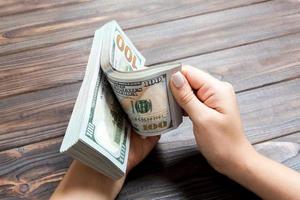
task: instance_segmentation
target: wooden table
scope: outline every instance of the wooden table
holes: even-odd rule
[[[246,132],[249,139],[260,152],[296,170],[300,169],[300,5],[297,1],[241,0],[229,1],[223,0],[195,1],[191,0],[141,1],[135,0],[125,1],[53,0],[35,1],[1,0],[0,6],[0,199],[48,199],[55,188],[64,175],[71,162],[70,158],[58,152],[64,134],[83,78],[94,31],[109,20],[116,19],[147,60],[148,65],[178,61],[187,64],[193,65],[209,72],[220,79],[231,82],[235,87]],[[163,135],[157,147],[143,163],[133,170],[118,198],[120,199],[258,199],[255,195],[214,171],[196,149],[189,120],[186,119],[181,128],[170,134]]]

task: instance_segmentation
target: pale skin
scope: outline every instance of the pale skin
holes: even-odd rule
[[[255,193],[262,198],[268,200],[293,200],[300,199],[300,174],[297,172],[265,157],[257,153],[245,136],[233,87],[228,83],[220,81],[206,73],[190,66],[184,66],[181,72],[174,74],[170,83],[171,90],[179,105],[182,107],[193,123],[193,130],[196,142],[199,150],[215,170],[237,182]],[[117,181],[113,181],[106,177],[100,173],[93,170],[77,161],[74,161],[64,178],[61,182],[51,198],[52,200],[77,199],[114,199],[120,191],[125,180],[126,176]],[[133,132],[131,139],[131,144],[128,165],[128,172],[142,160],[146,157],[158,141],[159,137],[151,137],[143,139]]]

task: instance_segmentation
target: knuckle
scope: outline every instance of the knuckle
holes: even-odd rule
[[[219,119],[218,120],[217,125],[220,129],[224,131],[227,130],[229,124],[231,124],[232,119],[229,120],[225,117],[223,116]]]
[[[202,117],[200,116],[202,115],[198,115],[195,117],[191,118],[191,119],[193,122],[193,128],[196,128],[197,129],[201,127],[203,123],[204,125],[205,123]]]
[[[232,84],[228,82],[223,82],[224,87],[228,90],[233,91],[234,89]]]
[[[222,115],[220,115],[216,113],[206,113],[205,115],[201,115],[201,118],[199,116],[199,121],[201,120],[201,124],[202,124],[207,127],[212,127],[210,128],[214,127],[214,129],[223,129],[224,124],[224,120],[222,120]]]
[[[189,103],[190,101],[191,103],[191,101],[195,96],[192,90],[189,90],[189,91],[185,93],[185,94],[181,96],[180,101],[182,105],[185,105]]]
[[[200,116],[203,118],[198,120],[201,120],[203,124],[211,124],[215,122],[215,117],[211,114],[208,114]]]

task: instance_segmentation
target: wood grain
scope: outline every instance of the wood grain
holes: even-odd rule
[[[155,198],[172,199],[258,199],[254,195],[215,171],[209,166],[205,160],[198,152],[193,139],[189,139],[184,142],[172,142],[160,141],[156,148],[144,162],[132,171],[118,199],[151,199]],[[58,151],[62,138],[57,138],[1,152],[0,153],[0,199],[48,199],[59,182],[65,173],[70,163],[71,159],[63,155],[58,153]],[[299,153],[300,141],[300,132],[295,134],[279,138],[256,146],[258,150],[273,159],[282,162],[286,165],[300,171]]]
[[[220,79],[231,82],[235,87],[247,136],[259,152],[300,172],[300,4],[292,1],[247,0],[227,1],[221,0],[207,1],[203,0],[131,1],[122,2],[118,1],[64,0],[24,1],[8,0],[0,3],[0,199],[48,199],[71,163],[71,159],[59,153],[60,144],[78,94],[90,50],[93,32],[107,21],[115,18],[147,59],[149,65],[171,62],[181,62],[194,65],[209,72]],[[259,199],[256,196],[213,170],[197,150],[189,120],[185,118],[184,122],[180,128],[163,136],[155,149],[145,161],[132,171],[118,199]]]
[[[65,173],[70,164],[71,159],[59,153],[59,149],[61,138],[49,140],[43,142],[21,147],[6,151],[0,153],[0,199],[48,199],[50,195],[55,188],[58,182]]]
[[[120,194],[119,199],[139,199],[146,196],[146,199],[207,199],[260,199],[223,176],[215,172],[198,153],[194,140],[190,140],[183,143],[179,142],[165,143],[160,143],[155,150],[141,165],[134,169]],[[270,142],[261,145],[259,151],[278,161],[282,161],[286,165],[294,169],[300,171],[300,133],[296,133],[291,136],[282,137]],[[270,150],[268,155],[266,149]],[[281,156],[277,156],[279,151]]]
[[[85,2],[78,4],[50,9],[45,12],[42,10],[34,12],[4,17],[1,18],[0,31],[3,35],[0,38],[0,44],[2,47],[0,50],[0,55],[40,47],[51,45],[80,38],[89,37],[93,35],[94,31],[106,22],[114,19],[118,20],[125,29],[153,24],[185,17],[191,16],[248,5],[254,4],[258,2],[263,2],[263,0],[249,0],[226,2],[219,0],[213,2],[204,0],[196,1],[191,0],[187,1],[182,0],[170,1],[130,1],[122,2],[115,0],[112,1],[97,1]]]
[[[300,4],[286,1],[269,1],[267,2],[253,5],[209,14],[202,16],[196,16],[170,22],[162,23],[150,26],[143,27],[127,31],[129,38],[132,38],[133,42],[145,57],[148,58],[147,63],[152,64],[160,63],[163,54],[164,62],[193,56],[252,43],[298,32],[300,31],[300,16],[297,14],[300,10]]]
[[[300,78],[293,80],[267,86],[240,93],[237,95],[240,111],[246,134],[251,143],[258,143],[263,141],[297,132],[300,130],[300,100],[299,102],[300,94]],[[179,129],[168,134],[162,138],[162,141],[173,142],[182,142],[187,139],[193,138],[192,127],[191,121],[187,118]]]
[[[205,23],[212,23],[206,27],[213,34],[210,39],[204,37],[210,37],[209,34],[192,34],[187,30],[175,31],[174,33],[170,31],[168,36],[160,35],[155,33],[171,30],[176,26],[180,28],[182,24],[171,26],[166,23],[154,26],[149,26],[128,31],[129,34],[134,33],[132,39],[137,41],[150,64],[154,62],[164,63],[167,55],[173,62],[180,61],[206,69],[210,72],[219,77],[232,82],[236,86],[238,91],[248,89],[248,86],[255,87],[299,76],[299,64],[300,60],[299,51],[300,41],[299,33],[290,33],[286,36],[282,36],[278,38],[268,39],[262,42],[257,42],[251,43],[251,39],[261,31],[249,31],[242,37],[236,37],[238,31],[245,31],[242,25],[246,17],[233,21],[234,15],[248,13],[256,6],[260,4],[250,6],[226,11],[229,12],[227,19],[219,13],[213,13],[209,15],[216,15],[211,22],[209,17]],[[56,87],[68,83],[77,82],[82,79],[91,44],[91,38],[87,39],[75,41],[44,48],[3,56],[0,57],[0,98],[18,94],[52,87]],[[300,19],[295,12],[285,17],[273,16],[273,18],[263,16],[265,12],[271,12],[273,7],[283,9],[277,2],[268,10],[262,8],[259,16],[266,20],[272,20],[266,24],[277,26],[278,30],[265,27],[260,21],[253,19],[253,27],[259,26],[262,30],[269,31],[270,35],[271,38],[278,34],[287,33],[290,28],[292,32],[300,30],[288,22]],[[141,40],[141,36],[145,35],[146,27],[159,42],[149,41],[148,36]],[[191,21],[191,18],[185,19],[183,25],[197,23],[205,16],[198,16]],[[190,56],[186,59],[176,60],[181,51],[183,56],[185,53],[194,54],[200,53],[200,56]],[[231,40],[236,40],[236,38],[247,44],[241,46],[233,47]],[[220,31],[213,30],[218,26],[224,31],[228,33],[227,37]],[[192,38],[197,38],[202,41],[194,43]],[[290,24],[287,26],[281,26],[279,22]],[[206,45],[202,42],[211,41]],[[177,38],[171,41],[167,38]],[[149,52],[149,48],[154,49],[154,51]],[[201,31],[201,27],[195,31]],[[253,75],[257,72],[261,74]],[[238,23],[233,25],[229,23]],[[181,46],[187,47],[182,49]],[[179,48],[172,48],[175,46]],[[247,39],[248,35],[250,40]]]
[[[39,92],[31,93],[20,95],[0,101],[0,129],[2,129],[0,133],[0,150],[7,149],[22,145],[44,140],[63,135],[67,125],[79,90],[80,84],[72,84],[60,87],[47,90],[43,90]]]
[[[174,61],[192,65],[207,71],[216,77],[223,80],[229,81],[234,85],[237,92],[293,78],[300,76],[300,33],[289,35],[257,43],[245,45],[237,47]],[[79,40],[75,42],[57,45],[52,47],[34,50],[0,57],[0,99],[10,96],[42,89],[61,86],[67,84],[81,81],[83,77],[92,41]],[[163,56],[161,60],[163,63]]]
[[[82,81],[85,71],[91,46],[91,41],[81,40],[81,41],[58,45],[52,47],[19,53],[5,56],[0,56],[0,99],[8,96],[12,96],[18,94],[25,93],[48,88],[61,86],[67,84]]]
[[[248,137],[252,143],[256,143],[299,131],[300,125],[300,86],[300,78],[290,81],[263,87],[257,90],[252,90],[238,94],[238,102],[240,106],[240,111]]]
[[[300,136],[298,132],[295,134],[289,135],[289,136],[277,139],[276,140],[262,143],[256,145],[256,149],[261,153],[266,156],[270,158],[286,165],[298,171],[300,171],[300,167],[299,163],[300,157],[300,145],[299,140]]]
[[[236,92],[240,92],[282,81],[300,77],[300,33],[290,35],[286,36],[251,44],[241,46],[224,50],[174,61],[194,66],[209,72],[209,73],[222,80],[231,82],[234,86]]]
[[[32,93],[28,93],[4,99],[0,103],[0,116],[2,116],[0,120],[0,150],[8,149],[19,146],[63,135],[71,113],[79,89],[80,83],[73,84]],[[240,93],[238,97],[241,113],[247,134],[249,138],[252,142],[257,142],[284,135],[300,130],[299,116],[300,108],[299,102],[300,96],[300,82],[298,78],[294,80],[285,82]],[[191,125],[188,120],[181,127],[175,134],[181,135],[182,133],[191,135]],[[173,138],[171,133],[169,138]]]
[[[8,16],[13,15],[27,13],[31,11],[43,10],[56,8],[59,7],[65,7],[65,6],[74,4],[82,2],[89,1],[90,0],[63,0],[65,1],[57,0],[52,0],[34,1],[30,1],[10,0],[6,0],[4,1],[0,1],[0,17]]]

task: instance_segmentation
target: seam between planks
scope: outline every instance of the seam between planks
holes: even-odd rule
[[[218,52],[226,51],[227,50],[237,48],[242,46],[246,46],[254,44],[271,40],[288,36],[293,35],[299,34],[300,32],[300,31],[297,31],[297,32],[279,35],[279,36],[267,38],[250,42],[233,46],[232,47],[224,48],[219,49],[211,51],[205,53],[197,54],[189,56],[178,58],[174,60],[159,62],[152,64],[149,67],[161,64],[165,64],[175,62],[180,60],[185,59],[191,58],[199,56],[206,55]],[[2,100],[11,97],[29,93],[55,88],[61,87],[67,85],[76,84],[82,82],[82,80],[78,81],[76,81],[67,83],[63,83],[59,84],[60,85],[46,87],[42,89],[39,89],[21,92],[16,94],[8,95],[4,97],[0,98],[0,100]],[[236,93],[240,93],[246,91],[250,91],[250,90],[270,85],[281,82],[292,80],[298,78],[298,76],[294,76],[289,78],[264,84],[260,86],[253,87],[238,91],[236,91]],[[69,40],[71,41],[67,41],[57,44],[56,44],[52,46],[60,45],[64,43],[66,43],[74,41],[75,40]],[[42,49],[47,47],[41,47],[37,49]],[[81,40],[83,40],[88,38],[90,37],[86,37]]]
[[[47,141],[48,140],[52,140],[61,138],[62,140],[64,136],[65,135],[57,135],[59,136],[54,136],[46,139],[35,142],[30,143],[23,145],[17,145],[12,148],[2,149],[0,152],[1,153],[7,151],[12,150],[16,148],[20,148],[30,145],[36,144]],[[295,134],[300,133],[300,131],[293,131],[288,133],[287,133],[283,135],[278,136],[268,139],[257,142],[251,143],[252,146],[266,142],[285,137]]]
[[[5,148],[0,151],[1,152],[9,150],[16,148],[23,147],[32,144],[43,142],[51,139],[62,138],[65,136],[63,135],[55,135],[57,136],[49,137],[51,138],[42,139],[36,142],[29,143],[25,145],[17,145],[12,148]],[[296,79],[300,78],[300,76],[290,79],[285,79],[281,81],[274,82],[273,84],[266,84],[265,86],[259,87],[255,87],[252,89],[246,90],[248,91],[255,90],[260,88],[269,86],[274,85],[280,84],[286,82],[292,81]],[[279,138],[290,135],[294,134],[299,132],[300,130],[295,131],[289,132],[283,135],[273,137],[273,138],[268,139],[257,142],[252,143],[252,145],[255,145],[264,142]],[[240,91],[236,91],[236,93],[240,94],[247,91],[243,90],[245,91],[238,92]],[[35,127],[31,129],[33,129],[38,128],[36,127]],[[63,86],[59,86],[57,87],[61,87]],[[29,130],[31,130],[30,129],[26,129]],[[41,127],[43,127],[42,125]]]
[[[288,136],[295,134],[300,133],[299,129],[298,131],[294,131],[284,134],[285,135],[276,136],[272,138],[264,140],[257,142],[252,143],[252,145],[256,145],[262,143],[274,140],[275,139],[276,139]]]
[[[260,86],[251,87],[249,88],[237,91],[234,93],[238,94],[249,91],[265,87],[273,85],[282,83],[294,80],[300,78],[300,75],[296,75],[296,76],[291,77],[277,81],[272,82],[260,85]]]
[[[251,3],[239,6],[230,7],[230,8],[221,9],[213,11],[209,11],[204,13],[197,14],[181,17],[174,19],[167,20],[163,20],[159,22],[151,23],[142,25],[132,26],[134,27],[125,28],[124,31],[126,31],[144,27],[156,25],[166,23],[175,21],[204,15],[209,14],[221,12],[229,10],[232,10],[240,8],[247,7],[254,5],[262,4],[268,2],[273,1],[275,0],[266,0],[264,1]],[[58,45],[59,44],[63,44],[69,42],[91,38],[94,36],[92,35],[87,35],[87,36],[75,38],[76,39],[64,40],[66,41],[50,44],[43,44],[43,46],[39,45],[27,48],[16,50],[18,51],[9,51],[4,53],[0,53],[0,56],[4,56],[9,55],[20,53],[29,50],[33,50],[38,49],[45,48]]]
[[[273,0],[263,0],[265,1],[255,2],[243,5],[230,7],[229,8],[219,9],[212,11],[208,11],[203,13],[191,15],[186,16],[177,18],[175,19],[166,20],[158,22],[135,26],[124,30],[129,30],[139,28],[150,26],[166,23],[175,21],[185,19],[194,17],[199,16],[215,13],[231,10],[232,10],[236,9],[250,6],[254,5],[261,4],[272,1],[275,1]]]
[[[78,80],[80,81],[76,81],[67,83],[61,83],[55,86],[52,86],[46,87],[42,89],[33,90],[17,93],[19,94],[8,95],[2,98],[0,98],[0,100],[1,100],[12,97],[22,95],[36,92],[46,90],[53,89],[69,85],[74,85],[82,82],[84,80]],[[78,91],[79,93],[79,90]]]
[[[300,32],[300,30],[298,31],[275,36],[274,37],[270,37],[258,40],[250,41],[252,42],[247,42],[240,44],[225,48],[222,48],[198,54],[195,54],[188,56],[177,58],[173,60],[168,60],[160,62],[157,62],[150,65],[151,66],[152,66],[169,63],[171,62],[175,62],[183,59],[187,59],[195,57],[200,56],[206,55],[218,52],[220,52],[236,48],[244,46],[246,46],[254,44],[271,40],[288,36],[293,35],[299,34]]]
[[[53,5],[49,7],[45,8],[47,7],[42,7],[33,9],[31,10],[21,11],[17,13],[8,14],[0,15],[0,19],[2,17],[6,17],[18,15],[23,14],[34,12],[41,10],[52,9],[63,7],[74,5],[82,3],[86,3],[84,2],[69,2],[71,3],[61,4]]]

